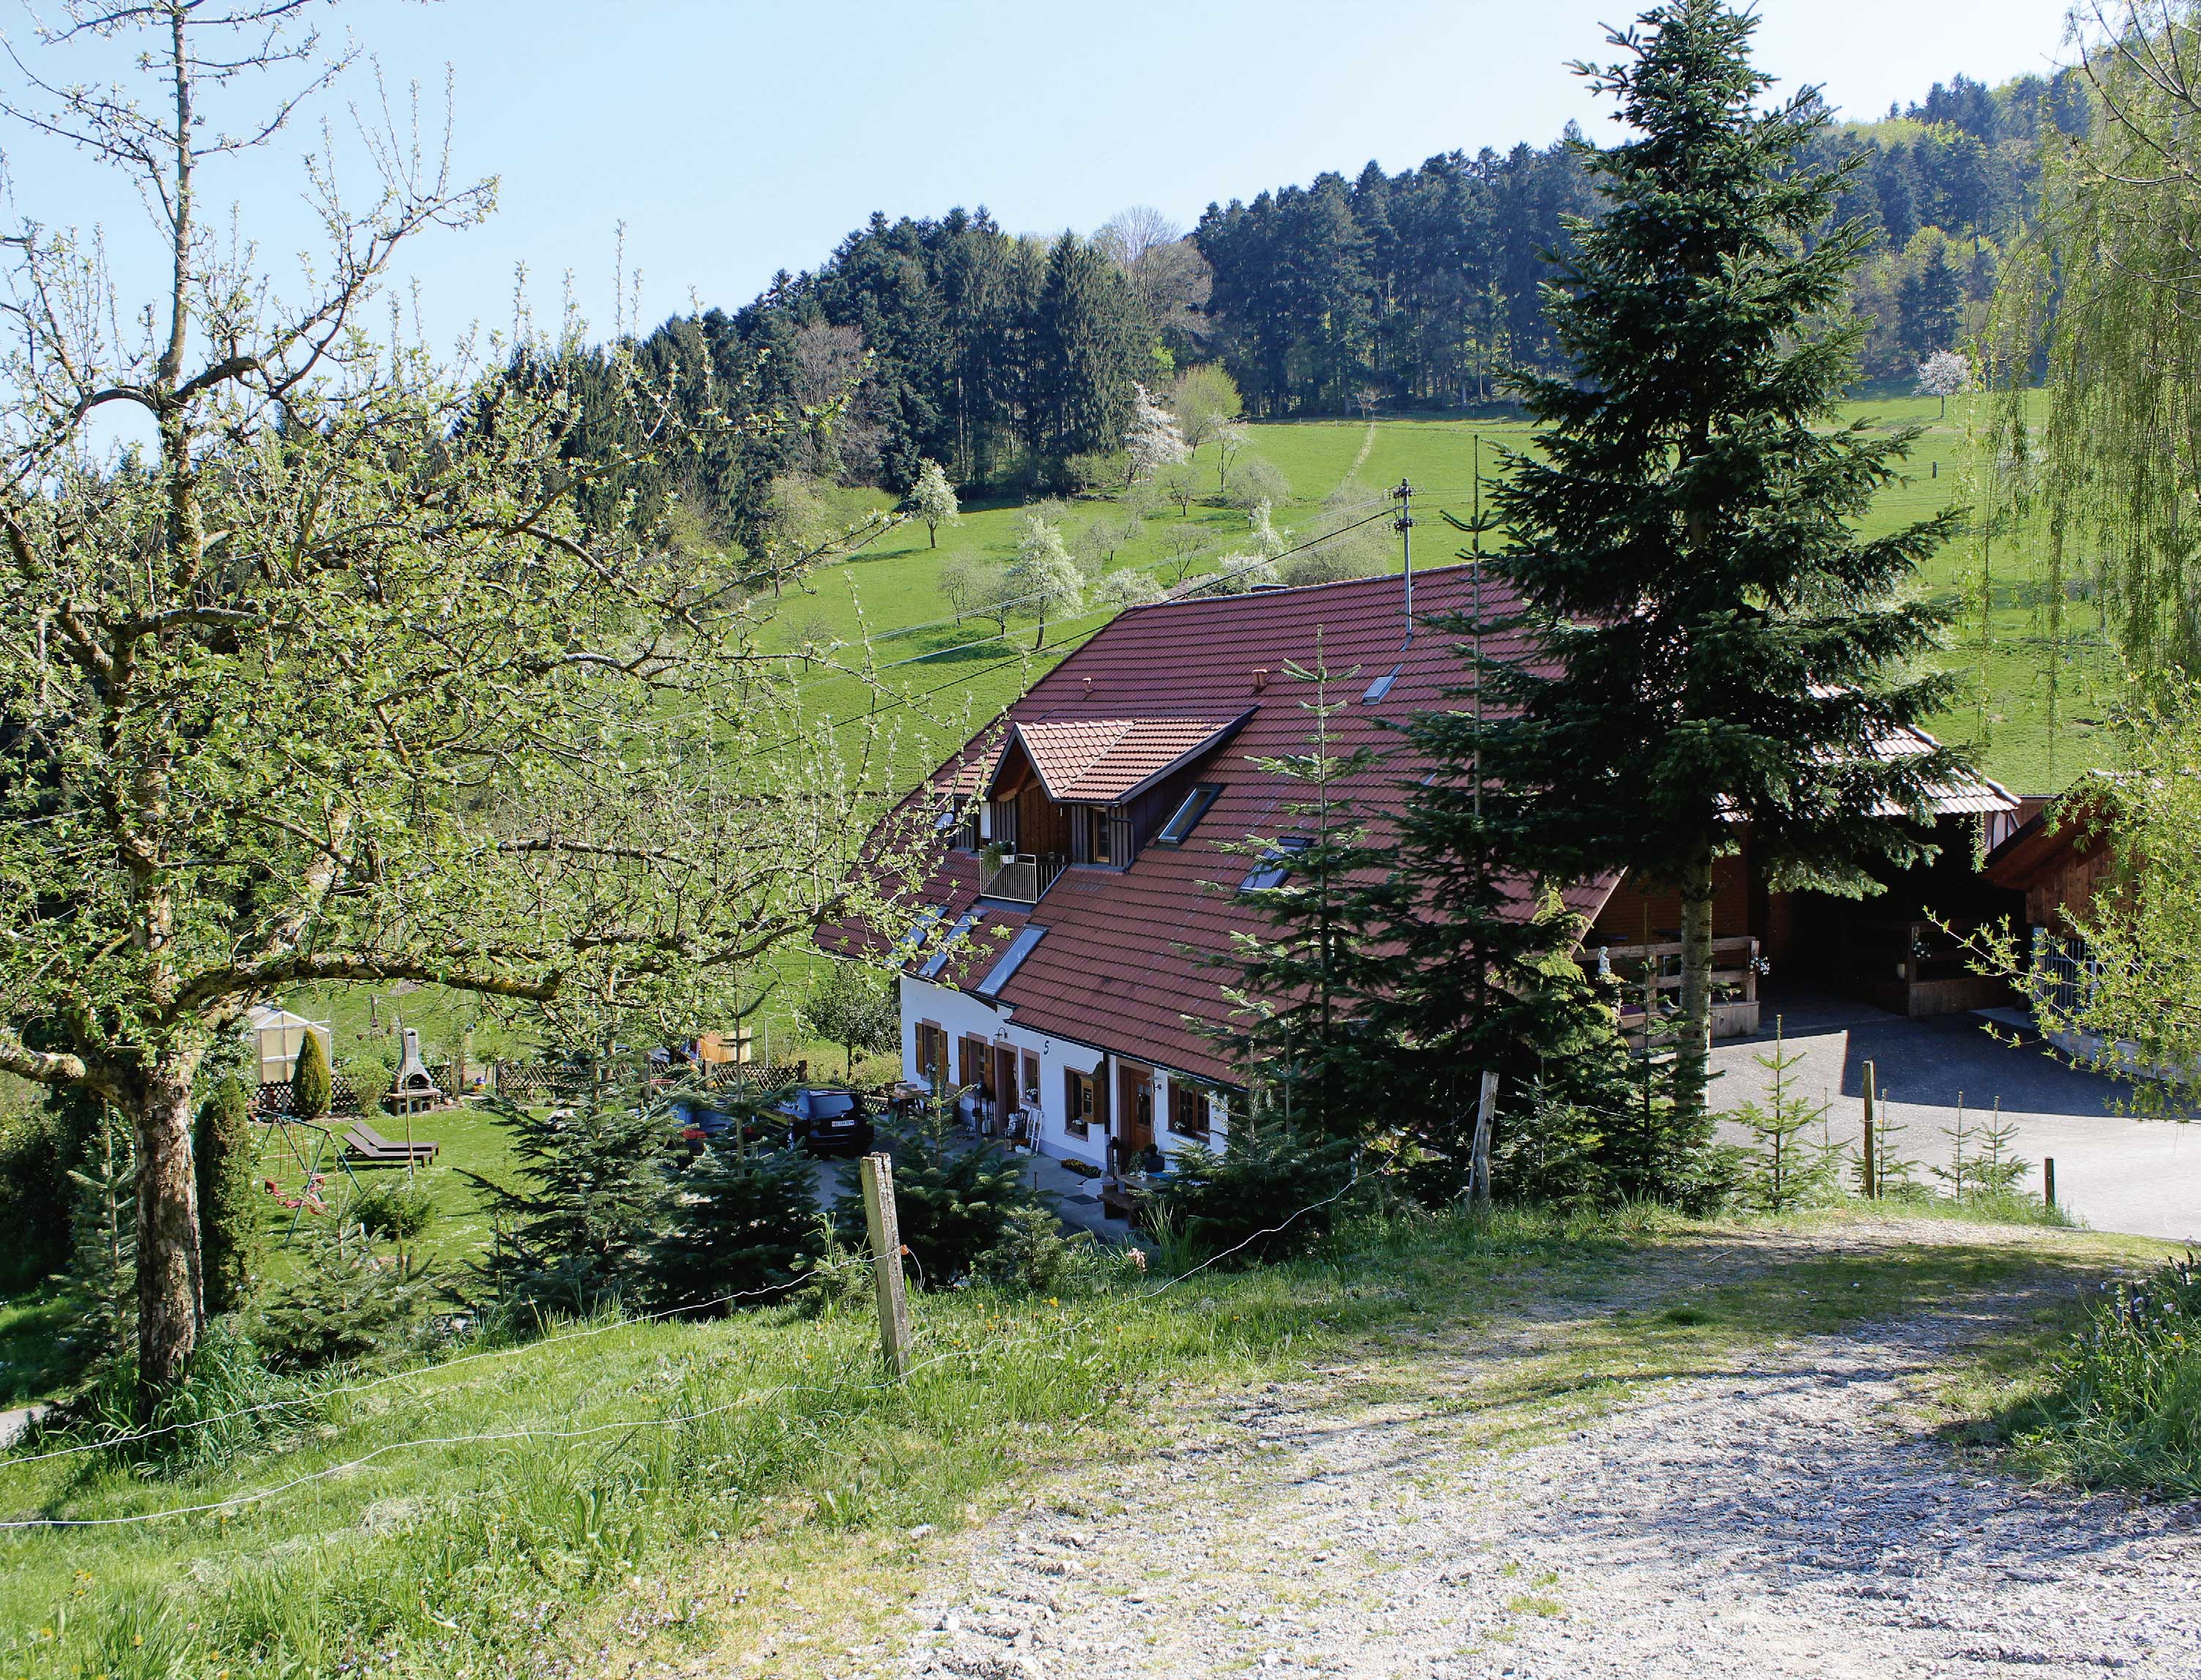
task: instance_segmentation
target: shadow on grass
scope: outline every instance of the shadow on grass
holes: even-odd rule
[[[69,1362],[60,1344],[71,1317],[57,1289],[42,1286],[0,1302],[0,1408],[12,1408],[47,1398],[69,1377]]]

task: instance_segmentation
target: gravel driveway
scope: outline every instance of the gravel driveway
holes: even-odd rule
[[[1056,1485],[1038,1507],[979,1531],[918,1605],[915,1642],[854,1671],[924,1676],[1089,1677],[1278,1673],[1561,1680],[1610,1677],[2201,1676],[2201,1512],[2033,1491],[1969,1467],[1919,1425],[1910,1407],[1954,1349],[2042,1297],[2022,1289],[1928,1316],[1775,1343],[1751,1363],[1651,1384],[1619,1405],[1526,1413],[1493,1384],[1502,1362],[1565,1337],[1564,1324],[1461,1335],[1189,1414],[1189,1428],[1162,1454]]]

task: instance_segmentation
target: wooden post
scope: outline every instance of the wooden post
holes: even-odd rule
[[[897,1379],[907,1375],[909,1332],[897,1215],[891,1177],[891,1156],[876,1152],[862,1158],[862,1192],[873,1260],[883,1358]]]
[[[2053,1157],[2045,1157],[2043,1162],[2044,1195],[2045,1205],[2052,1209],[2057,1205],[2056,1165]]]
[[[1486,1069],[1482,1075],[1476,1121],[1473,1136],[1470,1157],[1470,1197],[1476,1203],[1487,1205],[1491,1200],[1490,1156],[1495,1097],[1500,1085],[1500,1074]]]
[[[1864,1130],[1861,1158],[1864,1190],[1867,1198],[1876,1198],[1879,1193],[1876,1159],[1876,1074],[1874,1062],[1867,1060],[1864,1064]]]

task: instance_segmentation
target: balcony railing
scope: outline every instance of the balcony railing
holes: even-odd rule
[[[1066,866],[1067,859],[1060,854],[1018,854],[1003,858],[996,866],[989,868],[983,855],[980,861],[980,896],[1013,903],[1036,904]]]

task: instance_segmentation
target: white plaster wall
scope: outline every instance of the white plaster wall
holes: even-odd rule
[[[1074,1069],[1106,1083],[1111,1109],[1114,1104],[1113,1068],[1099,1049],[1018,1026],[1012,1016],[974,996],[905,975],[899,981],[904,1078],[917,1081],[916,1027],[921,1021],[935,1022],[948,1034],[951,1070],[959,1039],[971,1034],[1040,1057],[1041,1152],[1054,1156],[1075,1156],[1097,1166],[1104,1165],[1107,1143],[1100,1127],[1082,1139],[1068,1131],[1065,1073]],[[1157,1142],[1167,1156],[1189,1141],[1167,1130],[1170,1074],[1158,1070],[1153,1079]],[[1209,1145],[1220,1149],[1227,1130],[1224,1123],[1212,1117]]]

